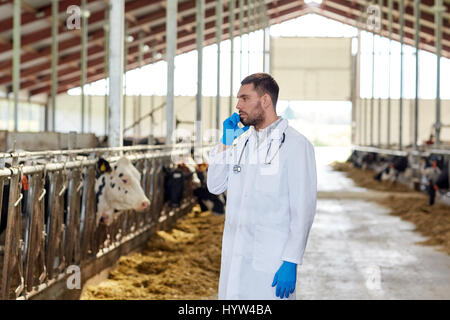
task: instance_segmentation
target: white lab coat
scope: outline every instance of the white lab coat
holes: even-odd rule
[[[211,150],[207,179],[207,185],[210,193],[219,194],[227,190],[227,199],[222,247],[222,255],[219,285],[219,299],[279,299],[275,294],[276,287],[271,286],[275,274],[284,260],[301,265],[309,233],[316,212],[317,178],[313,145],[301,134],[289,126],[287,119],[283,119],[257,149],[255,129],[252,125],[249,130],[235,140],[234,146],[222,152],[218,152],[219,145]],[[233,165],[237,163],[247,138],[250,139],[242,155],[240,174],[233,172]],[[279,149],[283,131],[285,134],[285,140]],[[289,298],[295,300],[295,291]],[[267,164],[271,159],[274,154],[274,160]],[[272,144],[268,150],[270,141]]]

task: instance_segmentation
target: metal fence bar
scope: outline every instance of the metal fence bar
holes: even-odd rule
[[[50,173],[50,190],[48,202],[50,214],[46,221],[48,238],[46,244],[47,250],[46,254],[47,260],[47,270],[49,279],[53,279],[56,273],[62,271],[63,263],[62,258],[60,255],[60,248],[62,244],[63,220],[64,211],[61,201],[61,191],[63,187],[63,177],[61,171],[57,171]]]
[[[95,148],[74,149],[68,150],[53,150],[45,151],[23,152],[4,153],[0,153],[0,159],[6,159],[16,157],[22,158],[29,157],[46,157],[46,158],[59,155],[64,156],[83,154],[101,154],[111,152],[139,151],[169,151],[175,148],[179,148],[184,147],[189,148],[192,146],[188,143],[180,144],[166,145],[144,145],[115,147]],[[209,145],[204,145],[205,148]]]
[[[47,274],[45,260],[45,242],[44,213],[45,208],[44,203],[45,190],[44,186],[45,182],[43,173],[39,173],[31,176],[30,192],[29,199],[32,199],[29,204],[32,209],[31,210],[29,220],[29,236],[27,240],[27,245],[25,267],[26,292],[31,292],[45,280]]]
[[[80,263],[79,250],[79,246],[77,240],[79,238],[81,206],[80,208],[81,200],[81,189],[83,185],[81,174],[81,170],[75,167],[70,173],[68,187],[68,193],[67,197],[68,201],[67,208],[67,215],[65,219],[65,225],[66,229],[65,238],[65,258],[67,265]]]
[[[22,292],[24,285],[24,281],[22,269],[22,238],[20,232],[21,228],[20,221],[21,216],[20,215],[20,174],[17,174],[11,177],[10,183],[8,209],[8,222],[6,228],[6,236],[2,278],[1,289],[1,295],[3,299],[17,298]]]
[[[93,251],[94,248],[93,237],[95,222],[94,202],[95,198],[95,176],[96,170],[94,166],[90,166],[89,168],[86,168],[85,179],[85,183],[83,193],[82,208],[81,212],[82,230],[81,253],[82,260],[86,260]]]
[[[83,166],[91,166],[97,163],[97,159],[89,159],[87,160],[77,160],[69,161],[65,163],[56,163],[42,164],[27,166],[23,166],[22,170],[25,174],[29,174],[39,172],[45,170],[49,172],[65,169],[63,168],[70,169]],[[187,150],[177,150],[170,152],[163,152],[155,154],[146,154],[142,153],[133,155],[127,155],[128,158],[133,161],[138,159],[159,157],[163,156],[180,155],[186,154]],[[0,168],[0,177],[11,176],[18,173],[18,168],[12,167],[10,168]],[[113,156],[108,158],[111,161],[116,161],[121,157],[117,156]]]
[[[149,153],[131,154],[127,156],[141,173],[141,185],[151,202],[150,208],[144,213],[130,211],[120,215],[110,228],[102,229],[96,225],[96,207],[95,188],[97,159],[94,159],[96,152],[92,153],[86,160],[74,160],[70,158],[65,162],[28,166],[18,165],[18,154],[11,154],[13,161],[11,168],[0,168],[0,203],[8,201],[8,210],[5,251],[2,263],[1,294],[3,299],[28,298],[37,294],[64,278],[67,266],[72,265],[85,266],[104,254],[160,224],[181,210],[170,211],[164,202],[164,175],[163,167],[171,166],[173,154],[186,154],[186,149],[178,149],[171,152],[153,151]],[[23,189],[22,184],[24,175],[28,178],[30,188]],[[119,156],[105,157],[111,162],[118,161]],[[184,200],[183,205],[190,204],[192,200]],[[185,195],[192,195],[192,190],[186,190]],[[8,196],[3,193],[4,189],[8,191]],[[9,179],[9,186],[4,186]],[[116,150],[125,148],[112,148]],[[21,210],[23,204],[25,211]]]
[[[427,157],[432,154],[439,155],[446,155],[446,156],[450,155],[450,150],[438,149],[432,149],[425,151],[418,151],[414,150],[408,151],[401,151],[393,149],[384,149],[373,147],[369,147],[354,145],[352,145],[351,148],[353,150],[368,152],[380,153],[401,156],[406,156],[410,154],[415,155],[413,156]]]

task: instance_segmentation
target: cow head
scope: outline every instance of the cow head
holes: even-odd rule
[[[141,179],[141,175],[137,169],[133,166],[130,160],[126,157],[121,157],[115,164],[111,164],[103,158],[99,159],[97,166],[99,173],[96,183],[97,213],[97,224],[102,220],[108,225],[112,223],[114,216],[122,211],[127,210],[145,211],[150,205],[150,201],[145,195],[140,183]]]

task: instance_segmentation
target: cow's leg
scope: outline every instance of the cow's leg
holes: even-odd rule
[[[428,186],[429,203],[430,207],[431,206],[434,204],[435,200],[436,192],[434,186],[434,185],[431,181]]]
[[[214,207],[213,205],[212,211],[213,213],[218,214],[220,215],[225,213],[224,206],[223,202],[218,198],[217,198],[213,201]]]

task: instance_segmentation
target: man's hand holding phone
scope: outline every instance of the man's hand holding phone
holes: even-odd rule
[[[237,113],[233,113],[232,115],[223,122],[223,135],[220,141],[222,143],[227,146],[228,146],[232,145],[233,141],[243,133],[249,129],[249,125],[242,128],[239,128],[238,124],[240,121],[240,117]]]

